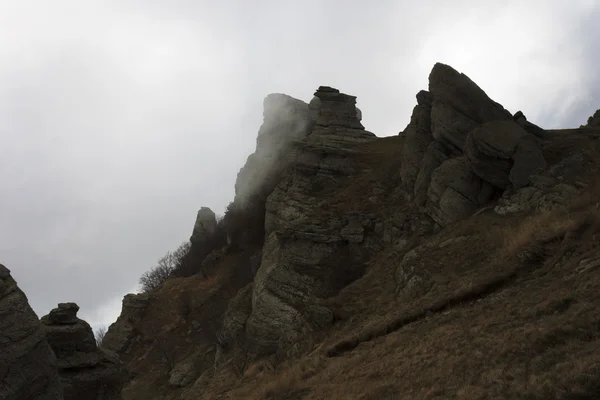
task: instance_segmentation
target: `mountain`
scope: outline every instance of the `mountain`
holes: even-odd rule
[[[577,129],[547,130],[527,120],[522,110],[512,113],[493,100],[466,75],[438,62],[430,72],[428,89],[419,91],[409,124],[396,136],[381,138],[365,129],[355,97],[328,86],[319,86],[309,104],[281,93],[267,95],[255,149],[237,176],[234,198],[222,220],[206,207],[200,208],[191,234],[189,251],[181,258],[178,272],[152,291],[124,296],[122,314],[110,327],[102,343],[100,361],[95,365],[115,391],[122,388],[122,399],[507,399],[600,399],[600,353],[598,349],[600,262],[600,129],[595,116]],[[38,374],[56,379],[54,370],[46,365]],[[11,335],[6,326],[1,325],[0,340]],[[92,388],[98,399],[108,396]],[[66,371],[58,369],[64,386]]]

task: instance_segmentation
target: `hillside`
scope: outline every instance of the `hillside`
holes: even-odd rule
[[[126,371],[121,398],[131,400],[164,399],[533,399],[591,400],[600,398],[600,291],[600,125],[596,114],[578,129],[546,130],[527,120],[521,110],[513,114],[492,99],[468,77],[443,64],[434,65],[427,90],[419,92],[410,122],[397,136],[380,138],[363,127],[355,97],[322,85],[309,104],[280,93],[267,96],[256,148],[238,174],[235,196],[222,222],[208,208],[201,208],[195,221],[183,272],[149,293],[125,296],[121,316],[110,327],[103,342],[103,352],[118,354]]]

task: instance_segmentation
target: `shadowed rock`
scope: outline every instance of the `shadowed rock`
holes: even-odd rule
[[[499,104],[488,97],[486,93],[466,75],[458,72],[451,67],[441,63],[436,63],[429,76],[429,91],[433,98],[431,116],[431,130],[435,139],[447,142],[460,149],[464,147],[467,134],[480,124],[491,121],[500,120],[512,120],[512,115]]]
[[[531,175],[546,167],[538,139],[549,137],[544,130],[528,122],[521,111],[513,116],[499,104],[489,98],[485,92],[465,75],[444,64],[436,63],[429,76],[429,91],[422,91],[417,94],[418,105],[414,108],[410,123],[402,133],[405,138],[401,156],[401,187],[405,192],[407,198],[411,199],[441,226],[464,218],[491,199],[496,189],[519,188],[526,186]]]
[[[484,124],[469,133],[465,153],[472,169],[478,176],[498,188],[506,189],[511,185],[517,189],[529,184],[529,176],[547,167],[541,150],[532,134],[527,132],[513,121],[496,121]]]
[[[135,334],[134,325],[142,319],[150,300],[149,295],[145,293],[139,294],[128,294],[124,296],[122,303],[122,311],[116,321],[110,325],[102,341],[102,347],[108,350],[115,352],[120,355],[128,353],[130,343]]]
[[[79,307],[74,303],[60,303],[58,308],[53,309],[50,313],[40,319],[46,328],[46,337],[57,357],[59,372],[63,387],[65,400],[116,400],[121,399],[121,391],[125,376],[124,370],[118,356],[114,353],[97,347],[92,329],[88,323],[76,317]]]
[[[63,400],[63,392],[57,368],[56,358],[45,337],[45,332],[36,315],[29,305],[26,296],[18,287],[7,268],[0,264],[0,399],[7,400]]]

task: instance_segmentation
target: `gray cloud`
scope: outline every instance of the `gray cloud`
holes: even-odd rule
[[[155,1],[0,1],[0,183],[4,191],[0,199],[0,260],[11,269],[38,314],[43,314],[60,301],[77,301],[82,308],[81,315],[97,325],[114,319],[122,296],[135,288],[138,277],[162,255],[189,237],[197,209],[204,204],[221,213],[233,195],[235,176],[253,148],[262,117],[262,99],[270,92],[281,92],[309,101],[318,85],[330,85],[357,96],[365,127],[381,136],[395,134],[407,124],[417,91],[427,87],[427,75],[435,61],[443,61],[468,74],[494,98],[513,112],[521,108],[531,120],[545,127],[578,126],[600,105],[600,82],[596,72],[600,9],[599,1],[510,1],[497,4],[472,1],[376,2],[368,6],[346,1]]]

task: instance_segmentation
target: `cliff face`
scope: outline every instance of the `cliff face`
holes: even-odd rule
[[[409,125],[396,137],[379,138],[364,128],[355,98],[330,87],[320,86],[309,104],[282,94],[267,95],[256,148],[238,174],[233,201],[221,223],[209,209],[201,208],[191,237],[198,250],[201,274],[170,280],[150,295],[126,295],[121,316],[106,335],[104,346],[121,354],[131,378],[122,393],[126,399],[270,398],[293,399],[356,398],[450,398],[473,399],[504,398],[594,398],[572,396],[599,393],[589,377],[600,377],[594,366],[598,364],[595,308],[600,304],[594,285],[600,281],[598,273],[600,216],[597,212],[600,132],[591,125],[576,130],[548,131],[532,123],[520,111],[512,115],[466,76],[443,64],[436,64],[429,77],[428,91],[419,91]],[[222,225],[228,240],[207,246],[207,239]]]
[[[20,400],[24,399],[41,400],[63,400],[63,391],[58,373],[56,357],[46,340],[44,328],[31,308],[25,295],[18,287],[7,268],[0,264],[0,398],[8,400]]]

